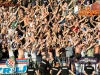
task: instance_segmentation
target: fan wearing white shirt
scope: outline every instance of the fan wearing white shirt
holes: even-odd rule
[[[74,14],[78,14],[78,4],[77,2],[74,8]]]
[[[87,46],[85,45],[84,44],[82,51],[81,52],[81,56],[84,57],[86,56],[86,50]]]

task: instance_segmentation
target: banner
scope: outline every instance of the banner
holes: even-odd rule
[[[84,57],[86,58],[82,58],[79,60],[80,66],[79,65],[80,69],[80,73],[83,73],[84,69],[84,68],[87,64],[87,62],[91,62],[91,66],[94,67],[94,68],[97,73],[97,60],[98,59],[94,58],[89,57],[91,58],[87,57]]]
[[[93,64],[97,64],[97,60],[98,59],[94,58],[89,57],[91,58],[87,57],[88,58],[84,57],[86,58],[82,58],[78,61],[82,64],[88,64],[86,63],[90,61],[92,65]]]
[[[4,60],[0,61],[0,74],[9,74],[13,72],[12,69],[13,71],[12,67],[12,63],[13,64],[11,60],[7,59],[7,60],[2,59]],[[16,59],[15,69],[15,73],[25,73],[27,69],[27,59]]]

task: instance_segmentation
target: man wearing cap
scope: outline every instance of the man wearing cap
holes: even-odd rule
[[[91,66],[91,62],[89,62],[88,61],[87,66],[84,67],[84,74],[87,75],[94,75],[95,74],[94,67]]]

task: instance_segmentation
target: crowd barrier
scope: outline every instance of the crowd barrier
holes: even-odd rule
[[[12,62],[8,59],[4,59],[1,61],[0,62],[0,75],[25,75],[27,69],[28,61],[28,60],[24,58],[22,59],[16,59],[16,69],[15,73],[12,73],[12,69],[11,64]],[[83,73],[84,69],[84,66],[88,64],[85,64],[89,61],[90,61],[96,72],[97,70],[97,59],[96,58],[92,58],[86,57],[88,58],[81,58],[79,61],[81,69],[80,68],[80,73]],[[65,59],[66,59],[66,58],[65,57]]]
[[[92,66],[93,66],[96,72],[97,75],[98,69],[97,68],[98,64],[97,63],[97,59],[95,58],[88,57],[86,58],[81,58],[79,61],[81,69],[80,67],[80,73],[83,73],[84,69],[84,68],[87,64],[88,61],[90,61]]]
[[[0,75],[2,74],[6,75],[4,74],[13,74],[12,61],[11,61],[8,59],[5,60],[4,58],[1,62],[0,60]],[[22,74],[26,73],[27,67],[27,59],[23,59],[25,58],[21,59],[16,59],[15,72],[16,73],[18,73],[18,75],[22,75]]]

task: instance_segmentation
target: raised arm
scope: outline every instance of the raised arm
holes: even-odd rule
[[[67,5],[70,6],[72,4],[74,0],[70,0],[72,1]]]
[[[25,38],[25,34],[18,40],[18,41],[23,40],[21,39]]]
[[[91,47],[96,45],[96,43],[90,43],[92,44],[88,47],[86,51],[88,51]]]
[[[74,72],[73,73],[70,69],[69,72],[73,75],[75,75]]]
[[[16,15],[17,13],[20,8],[21,7],[18,7],[15,13]]]
[[[72,6],[69,10],[68,8],[69,11],[73,9],[75,7]]]
[[[87,18],[85,17],[79,21],[79,23],[85,20]]]
[[[31,42],[30,42],[27,44],[26,45],[23,49],[26,49],[29,44],[30,46]]]
[[[59,70],[57,74],[57,75],[61,75],[60,74],[62,70]]]

